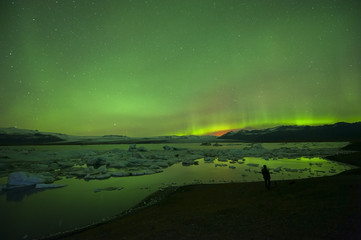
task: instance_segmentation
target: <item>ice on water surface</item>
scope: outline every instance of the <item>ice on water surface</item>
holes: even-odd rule
[[[255,144],[242,143],[218,146],[201,146],[197,144],[173,144],[167,147],[161,144],[154,144],[131,146],[127,145],[107,146],[95,146],[43,147],[3,147],[0,152],[1,160],[1,171],[3,176],[0,180],[1,189],[6,188],[8,180],[7,175],[11,172],[21,172],[37,180],[36,185],[32,188],[9,190],[0,194],[0,204],[4,210],[4,217],[1,221],[3,226],[10,226],[2,234],[13,234],[19,237],[26,235],[34,237],[71,229],[93,223],[126,210],[137,204],[151,193],[169,186],[176,186],[199,183],[216,183],[262,181],[261,167],[266,164],[271,171],[272,180],[294,179],[332,175],[351,168],[351,166],[321,159],[323,156],[335,154],[344,143],[327,143]]]

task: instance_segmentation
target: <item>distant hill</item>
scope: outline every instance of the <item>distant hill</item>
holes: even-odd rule
[[[64,134],[54,133],[50,133],[40,132],[37,130],[32,130],[20,129],[12,127],[13,128],[0,128],[0,145],[31,145],[46,144],[52,142],[57,142],[64,141],[67,137],[68,136]]]
[[[242,130],[235,132],[229,132],[219,137],[219,139],[223,139],[236,140],[248,142],[299,142],[306,141],[304,142],[315,141],[356,141],[361,140],[361,122],[351,123],[339,122],[331,125],[313,126],[281,126],[273,128],[264,129],[260,130]]]
[[[216,136],[161,136],[155,137],[135,138],[119,135],[90,136],[75,136],[58,133],[44,132],[40,132],[37,130],[20,129],[12,127],[13,128],[0,128],[0,145],[70,145],[83,145],[106,144],[133,144],[156,143],[181,143],[204,142],[218,141]]]

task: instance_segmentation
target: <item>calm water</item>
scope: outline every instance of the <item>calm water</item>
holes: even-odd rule
[[[131,177],[112,178],[105,180],[97,180],[87,181],[76,179],[63,179],[54,183],[69,185],[65,188],[46,190],[40,192],[23,194],[0,194],[0,203],[2,215],[0,219],[0,239],[29,239],[67,230],[97,222],[107,217],[116,215],[134,206],[150,194],[161,188],[172,185],[184,185],[198,183],[212,183],[262,181],[261,168],[264,164],[273,169],[282,168],[279,172],[273,171],[272,180],[294,179],[332,175],[354,167],[318,158],[279,159],[267,161],[261,158],[247,157],[243,163],[220,162],[204,163],[203,159],[199,159],[199,165],[183,166],[179,163],[172,166],[157,174]],[[129,145],[99,145],[95,146],[67,146],[35,147],[40,150],[68,150],[87,149],[104,150],[117,148],[128,149]],[[209,149],[210,147],[202,147],[197,144],[169,144],[178,147],[194,149]],[[342,143],[324,143],[312,147],[339,147],[345,145]],[[94,188],[123,187],[122,190],[94,192]],[[145,144],[140,146],[144,146],[149,149],[162,149],[163,144]],[[237,145],[233,144],[216,148],[242,148],[248,144]],[[262,144],[267,148],[279,148],[280,144]],[[6,182],[7,178],[1,178],[0,183]],[[298,144],[286,145],[289,147],[301,145]],[[226,166],[214,166],[217,164],[226,164]]]

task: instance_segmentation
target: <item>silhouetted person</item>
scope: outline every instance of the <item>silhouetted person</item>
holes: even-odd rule
[[[269,170],[268,170],[266,165],[264,165],[262,169],[262,173],[265,183],[266,188],[269,189],[270,189],[270,174]]]

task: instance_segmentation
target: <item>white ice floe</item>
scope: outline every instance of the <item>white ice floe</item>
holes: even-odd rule
[[[295,158],[306,157],[310,158],[331,155],[337,151],[337,149],[327,148],[314,148],[308,145],[298,147],[291,145],[284,144],[278,148],[270,149],[266,148],[261,144],[248,144],[246,147],[237,149],[210,148],[208,149],[188,149],[171,146],[163,146],[163,150],[148,150],[143,147],[137,147],[137,145],[130,145],[129,149],[93,150],[89,149],[52,151],[33,148],[5,148],[1,149],[1,159],[0,166],[3,171],[10,171],[10,165],[14,172],[48,172],[48,175],[41,173],[43,178],[55,179],[63,176],[90,179],[103,179],[112,176],[114,177],[140,174],[140,169],[146,174],[151,174],[159,172],[168,167],[180,162],[184,165],[190,165],[197,164],[199,159],[204,159],[204,163],[225,163],[226,165],[234,163],[242,164],[246,164],[250,167],[259,167],[259,164],[251,163],[253,160],[246,160],[245,157],[257,157],[267,159],[271,161],[284,158]],[[322,163],[309,162],[310,166],[315,167],[322,167]],[[273,172],[279,172],[282,168],[275,168]],[[26,184],[35,184],[26,180]],[[11,164],[16,161],[22,164]],[[306,171],[298,169],[298,172]],[[34,175],[39,177],[38,173]]]
[[[37,174],[25,172],[13,172],[8,175],[8,186],[11,187],[17,187],[28,186],[43,183],[49,183],[54,181],[55,179],[47,174]]]

